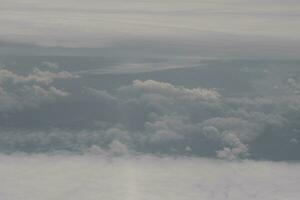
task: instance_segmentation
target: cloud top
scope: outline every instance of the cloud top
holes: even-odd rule
[[[249,161],[237,162],[228,162],[217,160],[193,158],[177,158],[148,156],[119,158],[107,158],[95,155],[75,156],[16,155],[6,156],[0,155],[0,175],[2,179],[0,186],[0,194],[3,199],[17,200],[21,198],[25,200],[38,199],[42,200],[51,199],[65,200],[70,199],[85,199],[89,200],[101,198],[119,200],[135,199],[146,200],[150,199],[157,200],[167,199],[184,200],[201,200],[210,199],[214,200],[239,199],[249,200],[262,199],[268,200],[281,199],[297,200],[299,196],[299,164]]]

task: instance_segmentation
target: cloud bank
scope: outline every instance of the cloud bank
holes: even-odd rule
[[[79,78],[68,71],[55,72],[34,70],[31,75],[18,75],[3,68],[1,79],[4,85],[9,82],[13,85],[18,84],[22,86],[26,92],[26,97],[16,89],[6,90],[13,94],[7,97],[2,94],[3,104],[2,114],[7,123],[16,124],[13,120],[19,117],[6,113],[10,111],[16,111],[24,107],[37,107],[36,111],[32,111],[34,117],[40,112],[38,106],[43,104],[40,111],[48,113],[45,118],[39,113],[40,118],[23,123],[24,119],[18,122],[22,125],[4,126],[0,133],[0,150],[5,153],[22,152],[34,153],[45,152],[67,151],[77,153],[92,151],[106,151],[110,149],[116,149],[116,154],[139,154],[148,153],[168,155],[205,156],[232,160],[245,158],[281,160],[298,160],[299,138],[298,113],[300,107],[297,78],[288,78],[275,88],[264,90],[265,94],[250,96],[240,93],[236,95],[229,95],[220,89],[199,87],[187,87],[166,82],[149,79],[143,80],[135,80],[130,83],[108,90],[85,86],[80,81],[85,81],[83,77]],[[77,86],[64,91],[53,86],[50,84],[58,85],[56,80],[75,81]],[[77,99],[66,104],[62,101],[55,102],[58,97],[69,101],[73,98]],[[39,125],[29,125],[34,122],[38,119]],[[15,104],[10,100],[4,100],[14,97]],[[262,82],[260,88],[265,86],[266,82]],[[272,94],[274,90],[281,95]],[[271,73],[263,70],[264,74]],[[275,147],[282,146],[281,150]],[[249,73],[244,69],[243,73]],[[65,110],[68,105],[69,111]],[[61,113],[62,108],[65,112]]]
[[[235,200],[242,199],[246,200],[263,199],[267,200],[282,199],[297,200],[300,194],[298,188],[300,179],[299,164],[249,161],[237,162],[230,162],[217,160],[196,158],[177,158],[148,156],[112,158],[93,155],[78,156],[62,155],[51,156],[41,155],[14,155],[8,156],[0,155],[0,174],[1,178],[0,193],[2,199],[19,200],[19,199],[30,200],[35,199],[44,200],[48,199],[67,200],[85,199],[90,200],[97,199],[130,200],[134,199],[147,200],[177,199],[182,200],[203,200],[207,199],[218,200],[230,199]]]

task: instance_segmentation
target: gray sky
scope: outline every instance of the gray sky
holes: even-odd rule
[[[192,199],[233,200],[263,199],[267,200],[282,199],[299,200],[300,120],[300,3],[295,0],[191,0],[184,1],[172,0],[112,0],[108,1],[100,0],[0,0],[0,191],[1,200],[97,199],[128,200]]]
[[[300,32],[298,27],[300,4],[296,1],[256,1],[234,0],[196,1],[100,1],[96,0],[80,1],[35,1],[1,0],[0,67],[0,82],[1,152],[48,152],[60,150],[78,152],[85,151],[95,145],[100,148],[109,149],[109,145],[116,141],[133,153],[144,153],[190,155],[224,158],[230,160],[244,158],[280,160],[299,160],[299,135],[300,127],[296,123],[298,119],[300,82],[299,73]],[[282,150],[272,149],[281,144]],[[270,141],[270,146],[265,146],[265,141]]]
[[[118,0],[108,1],[97,0],[77,1],[64,0],[60,1],[45,1],[31,0],[27,1],[7,0],[1,0],[1,16],[0,23],[1,29],[0,40],[16,43],[25,43],[45,46],[60,47],[87,47],[102,48],[118,45],[125,42],[136,43],[145,41],[156,44],[154,48],[158,50],[160,46],[176,48],[182,48],[197,55],[209,57],[220,56],[234,57],[265,56],[272,57],[276,56],[297,58],[300,44],[299,31],[300,6],[299,2],[293,0],[283,1],[274,1],[264,0],[260,1],[232,0],[196,1],[192,0],[184,1],[171,0],[161,1],[122,1]],[[147,49],[149,44],[146,43],[143,48]]]

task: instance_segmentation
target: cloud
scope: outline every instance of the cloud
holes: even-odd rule
[[[300,94],[300,83],[299,81],[294,79],[295,78],[288,78],[287,82],[288,88],[288,89],[294,93],[295,94]]]
[[[191,89],[180,86],[177,86],[169,83],[152,80],[136,80],[130,85],[121,87],[113,92],[113,96],[118,99],[118,112],[122,113],[122,117],[118,123],[124,124],[128,130],[130,138],[133,139],[133,143],[142,146],[142,151],[148,149],[151,151],[166,152],[170,153],[174,151],[179,154],[186,154],[186,146],[190,149],[189,153],[196,154],[212,155],[214,154],[219,157],[229,159],[243,158],[249,156],[256,156],[252,148],[260,138],[264,138],[267,133],[271,135],[268,137],[278,138],[278,143],[282,142],[280,138],[280,132],[288,129],[290,119],[289,112],[297,112],[298,108],[290,108],[293,104],[289,101],[298,102],[295,97],[289,95],[285,99],[274,96],[252,97],[239,97],[234,98],[221,95],[216,89],[193,88]],[[287,142],[294,137],[293,135]]]
[[[0,82],[11,81],[16,84],[17,83],[21,83],[34,82],[41,83],[47,85],[48,85],[54,81],[56,79],[65,79],[78,78],[78,76],[74,75],[69,72],[65,71],[58,72],[42,71],[37,68],[35,68],[32,73],[27,76],[25,76],[19,75],[11,71],[5,69],[1,69],[0,72]]]
[[[138,44],[138,52],[149,48],[151,53],[163,50],[174,55],[189,54],[197,55],[235,57],[248,57],[257,56],[262,58],[268,57],[292,57],[297,58],[299,51],[299,31],[297,27],[299,19],[299,2],[289,1],[272,3],[268,1],[260,2],[256,1],[232,0],[228,1],[218,0],[214,3],[203,1],[198,2],[191,0],[183,2],[178,1],[170,6],[169,1],[161,2],[157,1],[143,2],[132,0],[126,3],[116,0],[110,2],[89,0],[88,2],[77,2],[70,5],[69,0],[60,1],[56,0],[49,2],[33,0],[22,4],[15,0],[3,0],[0,10],[3,16],[0,21],[0,25],[3,30],[0,35],[0,40],[16,43],[26,43],[50,47],[75,47],[98,48],[114,46],[124,42]],[[146,43],[156,43],[154,52]],[[132,48],[122,49],[124,56],[133,49]],[[276,20],[276,24],[268,22]],[[26,47],[24,52],[29,51]]]
[[[52,69],[59,69],[60,67],[57,63],[49,62],[45,61],[40,64],[43,66],[45,66]]]
[[[299,100],[296,94],[282,86],[283,94],[292,94],[284,97],[268,94],[250,97],[244,95],[226,96],[226,92],[214,88],[192,87],[186,87],[167,82],[145,79],[147,80],[135,80],[131,83],[110,89],[98,89],[97,86],[91,87],[83,86],[81,90],[76,87],[72,94],[80,101],[73,105],[68,93],[53,86],[39,83],[31,85],[27,84],[22,87],[23,93],[17,92],[18,96],[22,97],[22,105],[19,99],[11,95],[2,95],[2,100],[8,108],[2,108],[3,111],[15,108],[19,105],[30,107],[38,106],[43,103],[53,102],[58,98],[69,98],[71,111],[66,112],[67,119],[57,116],[46,118],[46,127],[41,124],[41,128],[35,126],[31,129],[21,127],[13,130],[8,127],[0,131],[0,142],[2,146],[1,152],[51,152],[56,151],[85,152],[91,148],[97,151],[106,151],[115,145],[129,154],[144,153],[150,153],[162,155],[179,155],[215,157],[231,160],[248,158],[271,159],[283,159],[288,155],[290,159],[298,159],[297,151],[300,145],[294,141],[299,141],[298,132],[299,128],[297,124],[299,108]],[[275,149],[277,145],[282,146],[281,154]],[[59,101],[52,109],[60,106]],[[271,139],[270,146],[265,146]],[[48,120],[54,123],[48,125]]]
[[[111,101],[113,102],[117,100],[117,99],[107,92],[108,91],[103,90],[99,90],[91,88],[83,88],[83,93],[91,96],[98,99],[99,100],[108,101],[106,102],[111,102]]]
[[[144,200],[148,199],[157,200],[167,199],[182,200],[202,200],[210,199],[214,200],[237,199],[249,200],[262,199],[268,200],[281,199],[298,200],[300,195],[299,190],[300,167],[298,163],[248,161],[238,162],[232,162],[209,159],[180,157],[176,158],[168,157],[158,157],[147,155],[134,157],[130,156],[116,157],[105,156],[97,154],[90,154],[81,156],[67,155],[21,155],[0,155],[0,175],[2,180],[0,184],[0,194],[2,199],[18,200],[21,198],[25,200],[37,199],[41,200],[52,199],[62,200],[71,199],[106,199],[125,200],[137,199]]]
[[[248,155],[247,143],[255,139],[259,134],[260,125],[252,120],[235,117],[220,117],[220,111],[224,110],[223,97],[214,89],[195,88],[191,89],[162,82],[151,80],[142,81],[136,80],[130,85],[121,87],[117,89],[111,94],[106,91],[89,88],[84,88],[83,92],[100,104],[99,106],[111,107],[111,110],[115,109],[117,117],[113,121],[103,122],[98,127],[99,122],[95,123],[97,131],[86,130],[82,131],[69,130],[52,130],[39,132],[21,133],[25,131],[19,131],[11,132],[1,131],[1,140],[7,151],[24,151],[28,152],[35,151],[72,150],[70,151],[84,151],[92,146],[97,146],[102,149],[108,149],[110,145],[119,147],[118,142],[123,145],[127,145],[133,151],[168,153],[176,152],[180,154],[185,154],[187,153],[196,154],[207,151],[207,155],[216,155],[220,157],[226,157],[225,154],[230,159],[241,157]],[[37,86],[32,86],[32,92],[26,92],[28,97],[22,99],[34,99],[30,103],[34,105],[40,102],[54,100],[52,96],[66,96],[67,94],[54,88],[50,88],[48,92]],[[197,144],[198,139],[203,142],[213,143],[213,146],[208,151],[207,146]],[[41,140],[37,139],[41,133],[43,136]],[[233,112],[225,110],[224,116],[228,112]],[[222,154],[223,148],[227,153]],[[5,143],[12,144],[12,146],[5,145]],[[186,150],[188,146],[189,151]]]
[[[1,101],[0,111],[5,112],[10,111],[21,110],[28,107],[34,108],[39,106],[40,104],[45,103],[50,103],[54,102],[57,98],[64,97],[68,96],[70,94],[54,87],[53,86],[47,89],[45,89],[37,85],[32,85],[30,86],[25,86],[20,90],[18,90],[16,94],[16,92],[11,92],[5,91],[1,88],[0,97],[0,103]]]
[[[229,147],[224,147],[223,150],[219,150],[215,153],[217,153],[217,157],[226,159],[231,160],[237,159],[239,157],[248,156],[248,149],[247,145],[243,144],[240,140],[235,134],[230,133],[225,135],[223,140],[226,145],[231,146]]]
[[[83,92],[95,101],[99,103],[99,106],[111,107],[111,110],[116,110],[116,115],[121,115],[112,121],[100,123],[95,121],[95,129],[100,128],[96,131],[92,131],[87,129],[82,131],[70,130],[61,130],[57,129],[53,130],[39,132],[33,131],[28,135],[27,131],[21,130],[17,130],[12,132],[2,131],[0,140],[8,151],[41,151],[65,150],[80,151],[84,151],[88,148],[94,145],[106,149],[115,141],[128,145],[133,151],[148,151],[155,147],[159,151],[163,150],[167,152],[178,151],[184,151],[189,144],[187,138],[192,137],[193,131],[201,131],[201,126],[197,123],[192,122],[189,115],[189,105],[194,104],[201,107],[207,107],[209,102],[216,105],[220,100],[221,96],[218,92],[212,89],[195,88],[191,89],[175,86],[171,84],[152,80],[144,81],[136,80],[130,85],[119,88],[111,95],[107,91],[88,88],[84,88]],[[26,91],[27,97],[22,100],[33,98],[30,102],[32,106],[41,102],[47,102],[46,96],[49,100],[54,100],[52,96],[56,97],[60,96],[62,97],[68,95],[57,89],[51,87],[48,92],[39,86],[33,85],[31,93]],[[44,135],[42,140],[38,139],[40,134]],[[179,148],[171,143],[177,144],[182,143]],[[5,143],[13,144],[11,146],[4,145]],[[103,113],[106,115],[111,113]],[[34,135],[37,135],[35,139]]]
[[[123,144],[117,140],[113,140],[111,144],[108,146],[110,147],[109,152],[113,154],[114,155],[124,155],[128,154],[128,150],[127,146]]]
[[[25,92],[21,95],[23,96],[20,96],[19,101],[21,103],[25,106],[34,107],[39,105],[40,103],[45,102],[53,102],[59,97],[65,97],[69,95],[68,93],[54,87],[50,87],[49,89],[45,89],[41,87],[36,85],[31,85],[33,86],[25,86],[23,90]]]
[[[217,91],[216,91],[212,89],[206,89],[198,88],[190,89],[182,87],[177,87],[171,84],[163,82],[160,82],[152,80],[141,81],[139,80],[135,80],[131,86],[127,87],[120,88],[120,90],[130,91],[131,90],[135,92],[140,92],[151,93],[155,94],[155,93],[173,96],[173,97],[180,98],[195,100],[195,99],[214,100],[218,100],[220,96]]]
[[[50,85],[54,80],[59,79],[69,79],[78,77],[66,71],[58,72],[42,71],[36,68],[31,74],[27,75],[20,75],[9,70],[5,69],[0,69],[0,100],[1,104],[0,109],[1,112],[20,110],[29,107],[37,107],[43,103],[50,103],[54,102],[58,98],[65,97],[69,95],[69,93],[63,90]]]

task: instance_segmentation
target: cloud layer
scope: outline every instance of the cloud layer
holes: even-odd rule
[[[49,199],[68,200],[84,199],[89,200],[99,199],[126,200],[138,199],[143,200],[161,200],[165,199],[184,200],[203,200],[207,199],[218,200],[230,199],[235,200],[241,199],[248,200],[263,199],[267,200],[282,199],[297,200],[300,194],[298,188],[300,182],[299,164],[249,161],[237,162],[230,162],[217,160],[193,158],[173,158],[167,157],[161,158],[152,156],[113,158],[108,158],[93,155],[75,156],[16,155],[6,156],[0,154],[0,174],[1,178],[0,193],[2,199],[17,200],[21,199],[28,200],[36,199],[43,200]]]
[[[0,150],[5,153],[22,152],[44,152],[67,151],[75,153],[79,153],[92,151],[101,152],[112,149],[113,154],[138,154],[149,153],[169,155],[206,156],[231,160],[245,158],[285,160],[296,160],[300,159],[297,153],[299,149],[299,133],[298,116],[300,105],[297,72],[283,74],[278,72],[279,68],[244,68],[234,69],[226,68],[232,73],[239,73],[234,81],[240,81],[239,85],[248,89],[244,94],[240,88],[236,92],[232,92],[231,82],[226,90],[220,86],[226,87],[226,83],[212,87],[201,87],[196,83],[197,87],[189,87],[178,84],[178,72],[189,73],[207,78],[203,83],[210,84],[220,80],[209,76],[210,71],[216,67],[176,69],[152,73],[151,77],[160,76],[164,73],[176,81],[170,82],[151,79],[132,79],[133,74],[109,75],[95,75],[97,79],[93,87],[89,82],[94,77],[89,74],[83,74],[79,77],[57,65],[50,67],[43,61],[39,69],[28,70],[22,74],[14,72],[5,67],[1,69],[1,84],[3,91],[1,96],[2,104],[1,112],[2,126],[0,141]],[[101,89],[101,84],[111,87],[111,83],[119,81],[121,76],[129,79],[112,88]],[[251,94],[249,88],[253,83],[255,88]],[[142,78],[144,74],[134,74],[133,76]],[[279,81],[275,81],[278,74],[280,75]],[[243,80],[238,79],[244,76]],[[281,145],[281,149],[276,148]],[[257,81],[248,83],[253,80]]]
[[[17,0],[2,0],[0,25],[2,30],[0,36],[0,41],[8,41],[14,43],[23,43],[56,47],[82,47],[91,48],[114,47],[118,48],[122,47],[122,43],[128,43],[130,47],[122,54],[126,55],[129,52],[149,51],[154,47],[156,52],[163,51],[173,53],[177,51],[188,52],[187,55],[193,55],[211,57],[219,56],[234,57],[248,57],[257,56],[262,58],[267,56],[276,57],[292,57],[296,58],[299,53],[299,30],[298,26],[300,6],[299,2],[291,0],[282,2],[278,1],[275,3],[267,0],[261,1],[229,0],[217,0],[213,2],[188,0],[184,2],[180,1],[142,1],[132,0],[124,2],[119,0],[108,1],[101,1],[89,0],[84,2],[80,1],[75,2],[67,0],[44,1],[30,0],[25,3]],[[139,50],[135,51],[137,45]],[[30,49],[26,48],[25,53]]]

